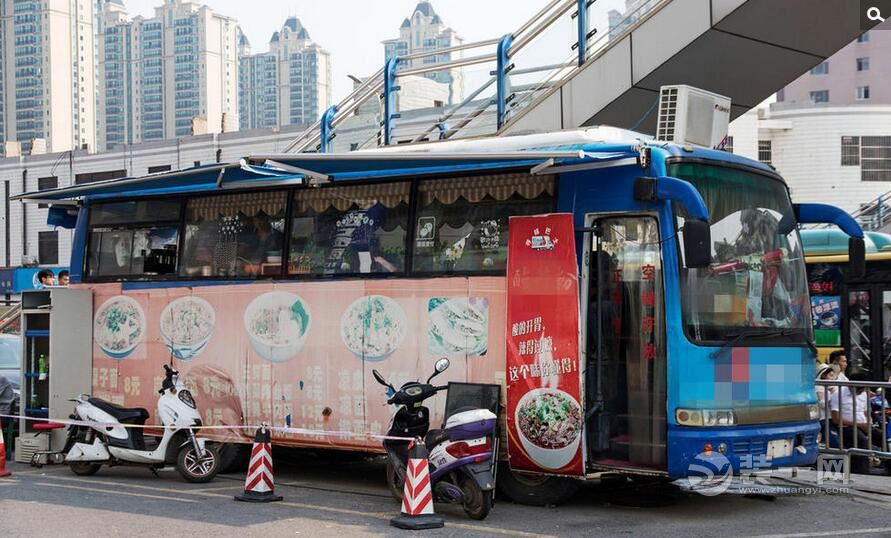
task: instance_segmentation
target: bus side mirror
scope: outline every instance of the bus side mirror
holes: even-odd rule
[[[865,243],[864,239],[861,238],[849,237],[849,275],[854,278],[862,278],[866,275]]]
[[[711,250],[710,227],[708,221],[697,219],[686,219],[683,228],[684,256],[684,260],[687,268],[702,268],[709,267],[711,263]]]

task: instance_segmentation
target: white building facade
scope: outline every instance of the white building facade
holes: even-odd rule
[[[187,0],[165,0],[152,18],[135,17],[130,21],[121,0],[110,0],[104,6],[98,52],[100,97],[98,104],[101,117],[99,124],[99,144],[102,149],[111,149],[117,144],[129,144],[180,137],[196,134],[230,132],[238,129],[238,27],[235,20],[216,13],[207,6]]]
[[[314,121],[332,104],[331,65],[330,54],[313,41],[297,17],[289,17],[280,31],[275,32],[270,40],[268,53],[250,54],[250,45],[244,36],[240,36],[239,43],[240,58],[239,89],[240,123],[242,129],[269,128],[281,125],[305,124]]]
[[[405,19],[399,28],[399,37],[384,41],[385,53],[385,60],[398,56],[404,56],[420,52],[433,51],[458,46],[464,42],[453,29],[445,25],[442,19],[434,10],[431,2],[423,1],[417,4],[411,16]],[[426,73],[423,76],[448,87],[449,96],[448,104],[454,104],[463,100],[463,76],[460,69],[445,69],[445,70]],[[399,68],[427,66],[447,62],[462,57],[460,52],[448,52],[400,63]]]
[[[887,205],[891,188],[891,30],[891,21],[865,34],[779,91],[776,102],[751,111],[734,121],[729,128],[734,153],[771,163],[790,184],[793,200],[835,204],[849,212],[853,212],[883,196]]]
[[[81,150],[30,156],[0,158],[0,191],[6,197],[20,193],[129,176],[137,176],[191,167],[197,165],[232,161],[250,154],[282,153],[292,140],[302,132],[305,126],[288,126],[280,128],[205,135],[117,146],[114,150],[101,153],[90,153]],[[7,210],[4,204],[0,204],[0,223],[5,229],[0,232],[0,266],[15,267],[25,264],[56,265],[65,266],[69,264],[73,231],[46,225],[48,208],[11,200]]]
[[[21,152],[61,151],[84,147],[95,148],[96,141],[94,40],[95,34],[94,2],[74,0],[3,0],[0,4],[0,155],[14,155]]]

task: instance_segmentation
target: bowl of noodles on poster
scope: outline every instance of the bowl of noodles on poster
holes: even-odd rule
[[[186,296],[173,300],[163,310],[160,317],[160,334],[166,346],[176,358],[182,361],[188,361],[199,355],[207,345],[213,333],[215,322],[215,312],[212,306],[204,299],[193,296]]]
[[[563,468],[571,462],[577,453],[581,442],[582,420],[581,407],[575,398],[562,390],[551,388],[539,388],[526,393],[519,401],[515,410],[515,424],[521,444],[533,462],[545,468],[554,470]]]
[[[280,291],[261,294],[249,304],[244,313],[244,326],[252,348],[260,357],[272,362],[285,362],[294,357],[302,347],[310,328],[311,318],[308,304],[300,297],[291,293]]]
[[[96,311],[94,318],[93,334],[95,342],[105,354],[112,358],[121,359],[130,355],[144,339],[146,331],[146,320],[144,312],[139,303],[131,297],[120,295],[106,300]]]

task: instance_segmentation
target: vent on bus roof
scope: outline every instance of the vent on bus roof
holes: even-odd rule
[[[662,87],[660,93],[660,101],[657,125],[657,139],[663,141],[674,141],[677,111],[677,105],[678,87]]]
[[[725,138],[729,124],[731,101],[726,97],[686,85],[661,86],[660,91],[656,138],[661,141],[712,148],[719,146]]]

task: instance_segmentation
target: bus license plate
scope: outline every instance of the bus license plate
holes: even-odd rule
[[[775,458],[780,458],[792,456],[793,444],[793,439],[778,439],[769,441],[767,447],[767,452],[766,456],[767,460],[771,460]]]

